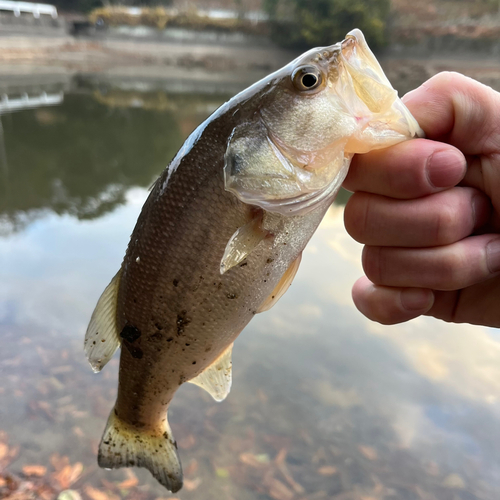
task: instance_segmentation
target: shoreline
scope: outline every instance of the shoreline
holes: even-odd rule
[[[9,88],[25,84],[48,81],[55,78],[67,87],[72,79],[82,77],[112,86],[118,82],[123,86],[136,87],[148,82],[152,88],[167,88],[182,91],[202,91],[208,93],[235,93],[286,64],[299,54],[295,52],[279,48],[270,43],[244,44],[191,42],[107,37],[97,38],[77,38],[70,36],[13,35],[0,37],[0,93],[6,93]],[[500,91],[500,65],[497,57],[459,52],[452,57],[446,53],[430,53],[425,57],[414,47],[403,48],[398,45],[379,55],[379,59],[390,81],[397,81],[400,94],[404,94],[440,71],[458,71]]]

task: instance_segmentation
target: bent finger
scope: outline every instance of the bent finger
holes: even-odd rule
[[[364,246],[362,259],[364,271],[369,279],[377,285],[397,287],[412,287],[427,288],[435,290],[454,290],[468,287],[486,280],[500,273],[500,237],[496,235],[490,235],[472,236],[458,242],[445,246],[419,249],[372,246]]]
[[[363,191],[403,199],[415,198],[434,193],[458,184],[464,176],[466,171],[466,161],[464,155],[457,149],[449,145],[423,139],[416,139],[401,143],[383,150],[377,150],[363,155],[355,155],[343,185],[349,191]]]
[[[349,234],[357,241],[372,246],[413,247],[431,247],[451,244],[468,236],[487,221],[491,207],[489,199],[481,192],[472,188],[457,187],[423,198],[412,200],[400,200],[363,192],[356,193],[349,199],[344,212],[344,223]]]
[[[500,129],[498,125],[498,116],[500,112],[500,94],[489,87],[458,73],[448,72],[443,72],[431,78],[421,86],[403,97],[404,102],[425,132],[428,138],[449,143],[457,147],[467,155],[485,155],[497,153],[500,136]]]
[[[416,288],[407,288],[387,287],[375,285],[365,277],[361,277],[354,285],[352,291],[353,301],[360,312],[370,319],[386,325],[390,325],[405,322],[426,313],[432,308],[434,301],[434,295],[432,291],[428,289]]]

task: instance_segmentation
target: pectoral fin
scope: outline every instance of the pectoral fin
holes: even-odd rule
[[[120,282],[121,269],[113,278],[100,297],[92,315],[85,337],[84,344],[84,349],[88,360],[91,365],[94,372],[99,372],[111,358],[120,345],[120,338],[116,323],[116,311],[118,291]]]
[[[257,245],[269,234],[261,228],[262,216],[253,217],[250,222],[239,228],[236,231],[229,240],[226,246],[220,265],[220,273],[223,274],[244,260]]]
[[[230,391],[232,380],[232,352],[233,344],[230,344],[228,348],[208,367],[200,374],[196,377],[188,381],[204,389],[218,402],[222,401],[226,398]]]
[[[257,311],[259,313],[264,312],[268,310],[273,307],[276,303],[285,293],[288,289],[292,282],[298,270],[301,260],[302,252],[292,263],[283,275],[281,279],[271,294],[260,306]]]

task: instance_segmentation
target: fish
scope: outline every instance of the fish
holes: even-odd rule
[[[135,225],[122,265],[99,299],[85,335],[85,353],[95,373],[101,370],[120,346],[118,394],[99,445],[98,463],[102,468],[145,467],[167,489],[176,493],[183,485],[181,461],[166,413],[177,389],[187,381],[207,391],[217,402],[225,399],[231,389],[232,344],[254,315],[272,308],[290,286],[298,269],[303,250],[329,208],[346,175],[353,155],[390,146],[411,138],[423,136],[423,132],[390,83],[359,29],[354,29],[342,41],[331,46],[312,49],[229,100],[194,130],[153,186]]]

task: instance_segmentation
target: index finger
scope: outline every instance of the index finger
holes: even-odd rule
[[[425,132],[428,138],[445,142],[454,145],[467,155],[486,155],[498,152],[500,136],[500,128],[498,124],[498,115],[500,111],[500,94],[489,87],[458,73],[448,72],[443,72],[431,78],[418,88],[403,97],[404,102]]]
[[[404,142],[386,149],[373,151],[362,155],[355,155],[343,186],[349,191],[364,191],[400,199],[411,199],[431,194],[456,185],[464,177],[466,170],[466,161],[464,155],[453,146],[425,139],[416,139]]]

